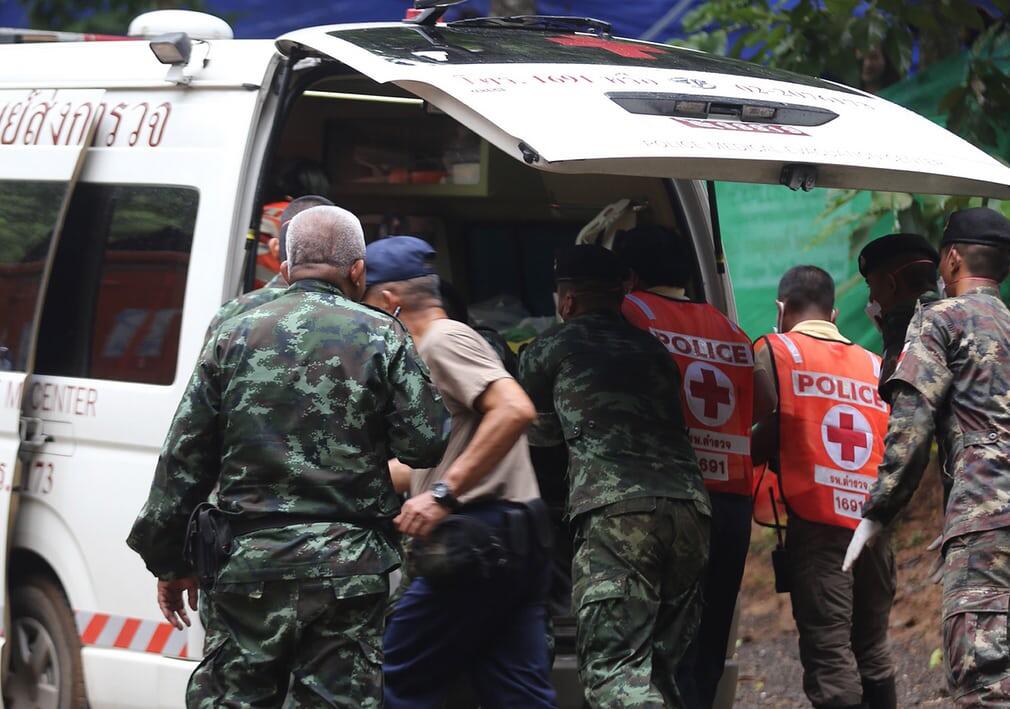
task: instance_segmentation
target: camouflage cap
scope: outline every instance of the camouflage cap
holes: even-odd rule
[[[939,253],[922,235],[909,233],[896,233],[881,237],[867,244],[859,254],[858,263],[859,272],[864,277],[890,263],[897,257],[901,255],[906,255],[931,261],[935,266],[939,264]]]
[[[555,266],[555,281],[590,281],[608,283],[620,283],[626,277],[626,269],[620,260],[612,251],[597,245],[577,245],[560,248],[556,253]]]
[[[987,207],[977,207],[955,211],[949,216],[944,232],[941,247],[955,243],[964,243],[979,244],[1004,248],[1010,248],[1010,221],[1000,213]]]

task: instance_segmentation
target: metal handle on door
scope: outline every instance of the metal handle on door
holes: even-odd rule
[[[38,447],[53,441],[53,436],[42,432],[43,426],[43,421],[35,417],[20,417],[19,435],[21,442],[27,446]]]

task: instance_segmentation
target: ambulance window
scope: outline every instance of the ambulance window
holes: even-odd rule
[[[40,373],[157,384],[172,384],[175,375],[182,310],[198,201],[195,188],[82,184],[76,190],[57,254],[40,336],[38,369]]]
[[[33,333],[38,292],[55,224],[66,187],[64,182],[24,182],[0,181],[0,371],[13,370],[24,371],[30,342]]]

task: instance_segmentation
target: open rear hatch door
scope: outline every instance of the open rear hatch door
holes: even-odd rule
[[[1010,198],[1010,169],[933,122],[883,99],[837,84],[676,47],[612,38],[600,31],[499,27],[490,19],[434,26],[400,25],[331,26],[296,31],[278,39],[278,49],[330,57],[381,83],[393,83],[447,113],[503,151],[540,169],[559,172],[624,174],[773,184],[784,183],[796,188],[827,187]]]

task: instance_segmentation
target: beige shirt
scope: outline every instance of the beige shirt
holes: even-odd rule
[[[672,286],[657,286],[648,289],[647,292],[653,293],[670,299],[688,301],[685,288]]]
[[[482,419],[482,414],[474,408],[476,400],[496,381],[510,376],[491,346],[476,332],[465,324],[448,319],[434,321],[417,345],[418,353],[427,366],[451,416],[451,430],[446,451],[441,463],[433,469],[414,471],[411,477],[411,494],[416,495],[429,489],[433,483],[441,479],[450,465],[468,446]],[[473,488],[458,499],[464,503],[487,498],[515,501],[525,501],[539,497],[539,489],[529,453],[525,434],[516,443],[500,463]]]

